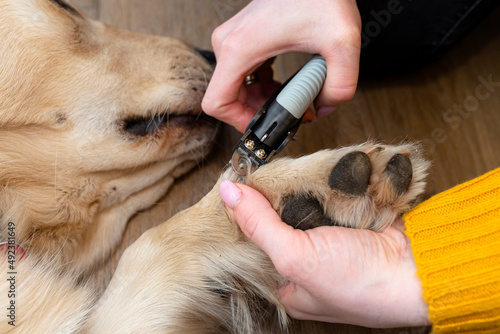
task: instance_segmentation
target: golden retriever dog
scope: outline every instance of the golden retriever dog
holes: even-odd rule
[[[89,270],[99,261],[105,258],[120,240],[127,221],[135,213],[150,206],[164,195],[175,179],[193,167],[207,152],[218,127],[201,112],[201,100],[213,69],[203,57],[179,41],[170,38],[149,36],[117,29],[89,20],[63,0],[0,0],[0,241],[7,241],[9,221],[15,223],[15,239],[31,254],[47,254],[78,273]]]
[[[427,164],[416,144],[389,146],[369,142],[361,145],[322,151],[296,159],[286,158],[277,159],[244,177],[239,177],[230,168],[223,172],[217,184],[200,202],[145,233],[126,250],[111,281],[102,295],[84,276],[106,257],[120,241],[126,223],[134,213],[150,206],[162,196],[177,177],[190,169],[205,155],[216,132],[216,124],[201,113],[200,102],[211,73],[211,66],[194,51],[176,40],[142,35],[115,29],[88,19],[62,0],[0,0],[0,183],[0,241],[14,241],[26,249],[26,257],[14,256],[13,244],[0,253],[3,277],[0,281],[0,304],[5,314],[0,324],[0,333],[265,333],[268,320],[286,327],[287,316],[277,296],[278,285],[284,281],[265,254],[244,236],[228,213],[218,193],[218,184],[225,179],[245,183],[264,194],[285,222],[296,228],[307,229],[323,225],[335,225],[381,231],[412,206],[424,189]]]

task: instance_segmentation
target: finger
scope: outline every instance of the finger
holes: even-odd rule
[[[221,56],[216,67],[202,102],[202,107],[205,113],[214,117],[235,127],[238,131],[243,132],[248,124],[255,114],[258,108],[255,108],[255,103],[248,103],[248,93],[247,89],[243,84],[245,76],[254,72],[260,65],[254,58],[249,60],[235,51],[231,53],[231,57]]]
[[[241,10],[214,30],[211,37],[211,41],[213,48],[214,52],[217,56],[220,52],[224,40],[235,30],[243,23],[240,22],[246,22],[246,16],[252,16],[251,13],[254,3],[250,2]]]
[[[245,235],[265,252],[267,253],[275,265],[278,270],[288,264],[283,262],[283,256],[285,253],[287,258],[295,258],[293,254],[297,251],[296,247],[297,232],[301,232],[282,222],[279,216],[264,196],[252,188],[240,184],[236,185],[229,181],[223,181],[218,188],[222,198],[232,212],[235,220]]]
[[[324,106],[331,107],[335,107],[342,103],[351,99],[354,95],[358,81],[359,71],[359,63],[361,44],[361,19],[357,7],[353,6],[348,3],[337,3],[341,7],[337,9],[339,13],[344,13],[341,25],[337,25],[329,34],[321,34],[322,38],[316,39],[314,47],[318,49],[320,54],[324,57],[327,63],[327,74],[326,81],[321,92],[315,102],[317,109]]]
[[[242,133],[260,106],[255,107],[255,103],[246,100],[247,89],[243,84],[245,76],[255,72],[267,60],[269,66],[262,66],[270,70],[259,73],[263,82],[272,80],[272,71],[270,65],[274,56],[283,52],[282,47],[288,44],[288,40],[282,38],[283,34],[275,33],[262,40],[262,32],[269,31],[270,21],[265,18],[269,16],[269,9],[267,4],[251,2],[245,9],[215,31],[212,37],[212,41],[217,59],[217,64],[202,102],[202,108],[208,114],[235,127]],[[259,16],[242,14],[254,11],[260,12]],[[244,47],[252,44],[251,48]],[[265,88],[271,85],[264,85]]]
[[[255,110],[246,104],[247,97],[247,93],[246,89],[243,85],[244,77],[248,74],[237,64],[238,62],[234,60],[229,60],[229,64],[218,59],[218,63],[213,74],[202,102],[202,108],[205,113],[233,126],[239,131],[243,132],[246,126],[254,116]],[[235,53],[235,59],[239,56]]]
[[[249,105],[240,101],[246,101],[248,92],[246,90],[241,84],[228,90],[220,88],[220,82],[214,79],[209,86],[202,102],[202,108],[205,113],[236,128],[238,131],[243,133],[246,127],[256,113],[255,109]]]
[[[359,73],[359,48],[355,47],[338,47],[333,53],[324,55],[327,65],[327,77],[322,89],[315,102],[315,105],[319,112],[317,117],[322,117],[334,111],[337,106],[351,99],[355,93],[357,85]]]
[[[202,102],[202,107],[205,113],[233,126],[240,132],[244,132],[247,125],[256,113],[256,109],[247,103],[247,89],[243,84],[245,76],[254,72],[266,59],[262,55],[262,50],[257,47],[245,49],[242,45],[262,45],[262,43],[253,44],[248,40],[255,37],[249,26],[244,24],[247,19],[244,15],[238,14],[215,30],[212,36],[212,41],[217,60],[217,64]]]
[[[303,118],[302,119],[302,123],[310,123],[315,121],[316,119],[316,117],[314,113],[311,108],[308,108],[304,114]]]
[[[273,70],[271,65],[275,58],[271,58],[262,65],[254,72],[257,78],[255,83],[250,85],[246,86],[247,94],[247,105],[256,110],[259,110],[273,93],[282,85],[273,79]]]

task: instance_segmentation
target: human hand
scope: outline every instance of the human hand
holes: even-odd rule
[[[224,181],[219,188],[221,196],[242,230],[248,237],[268,254],[279,273],[286,278],[288,283],[279,289],[280,298],[287,312],[291,317],[299,319],[351,324],[377,328],[429,325],[428,308],[423,298],[421,284],[416,274],[416,267],[408,238],[397,227],[391,227],[382,233],[338,227],[321,227],[305,231],[297,230],[283,223],[268,201],[257,191],[247,186]]]
[[[361,21],[355,0],[253,0],[245,8],[215,30],[212,36],[212,44],[218,62],[202,103],[203,110],[208,114],[235,127],[242,132],[269,95],[277,88],[276,82],[272,81],[272,74],[263,77],[259,72],[259,85],[243,86],[244,77],[254,72],[269,71],[269,64],[261,67],[266,61],[277,55],[290,52],[311,53],[320,53],[327,61],[327,75],[325,83],[315,102],[318,117],[326,115],[340,104],[352,98],[356,90],[359,68],[359,59],[361,40]]]

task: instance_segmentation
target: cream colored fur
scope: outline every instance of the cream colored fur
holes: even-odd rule
[[[2,242],[8,237],[8,222],[16,222],[16,240],[27,250],[27,256],[9,269],[7,255],[0,252],[2,273],[15,270],[16,323],[14,327],[1,314],[0,333],[266,333],[268,321],[286,326],[287,317],[277,297],[277,286],[284,281],[266,255],[245,237],[228,214],[218,194],[217,185],[197,204],[147,232],[126,250],[110,283],[102,296],[81,278],[109,253],[120,240],[125,224],[134,213],[151,205],[161,197],[176,178],[189,169],[205,154],[215,133],[213,123],[193,119],[201,113],[200,102],[211,72],[209,65],[190,49],[178,41],[117,30],[89,20],[56,0],[0,0],[0,221]],[[244,182],[262,192],[280,214],[289,196],[305,194],[318,200],[327,216],[350,227],[382,230],[411,206],[424,189],[427,165],[416,145],[383,146],[367,143],[362,145],[323,151],[297,159],[278,159],[242,179],[228,169],[219,179]],[[355,197],[333,189],[328,185],[331,172],[341,158],[354,151],[366,152],[371,164],[371,175],[366,193]],[[414,173],[408,188],[403,194],[396,194],[385,168],[395,153],[409,156]],[[148,136],[136,135],[127,130],[127,120],[145,118],[154,123],[159,116],[172,118]],[[3,310],[13,298],[8,297],[10,283],[3,278],[0,282],[0,305]]]
[[[57,260],[78,273],[87,271],[107,256],[119,241],[126,223],[133,214],[154,204],[167,190],[176,178],[191,168],[207,153],[216,129],[215,123],[198,119],[201,114],[201,99],[213,69],[194,50],[171,38],[148,36],[116,29],[88,19],[78,13],[66,10],[51,0],[0,0],[0,239],[6,239],[6,224],[15,221],[17,241],[30,253],[58,255]],[[151,135],[137,136],[125,131],[127,121],[139,118],[150,119],[167,118],[165,124]]]
[[[13,290],[7,279],[13,275],[6,274],[12,271],[7,267],[8,259],[5,253],[1,252],[0,257],[2,280],[0,286],[0,303],[2,307],[2,314],[0,324],[0,333],[28,333],[32,334],[53,333],[78,333],[84,324],[96,300],[95,288],[82,284],[77,284],[77,277],[68,273],[59,265],[57,261],[37,260],[35,256],[31,256],[25,260],[17,262],[15,266],[15,282],[13,282]],[[6,308],[10,307],[11,300],[15,301],[14,318],[9,318],[10,311]]]
[[[146,232],[126,250],[110,283],[103,295],[96,303],[81,329],[80,333],[267,333],[266,326],[269,322],[287,325],[287,317],[277,297],[277,286],[284,280],[276,271],[268,257],[244,236],[228,214],[219,196],[217,185],[196,205],[179,213],[166,222]],[[229,169],[222,175],[219,182],[226,179],[244,182],[264,193],[279,213],[285,199],[290,195],[307,193],[317,198],[324,207],[326,214],[338,220],[345,219],[345,226],[363,227],[365,216],[378,224],[373,229],[381,230],[393,222],[395,217],[410,208],[417,196],[423,192],[425,184],[424,179],[428,165],[415,145],[385,146],[381,151],[379,145],[368,143],[363,145],[323,151],[297,159],[278,159],[262,167],[246,178],[239,178]],[[366,194],[355,198],[331,189],[327,183],[332,169],[344,155],[358,150],[368,154],[373,168]],[[413,177],[407,192],[395,197],[383,168],[396,153],[408,154],[413,164]],[[88,303],[79,299],[85,288],[66,285],[56,272],[48,273],[55,278],[45,284],[34,279],[33,283],[42,291],[48,305],[55,303],[50,297],[53,290],[67,289],[68,299],[74,299],[73,308],[68,308],[66,320],[74,318],[75,326],[82,324],[81,308]],[[0,322],[0,330],[13,329]],[[43,321],[38,328],[45,328]]]

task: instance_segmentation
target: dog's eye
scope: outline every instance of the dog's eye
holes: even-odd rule
[[[207,114],[194,115],[192,111],[188,111],[184,114],[168,114],[166,113],[154,116],[146,117],[132,117],[125,120],[122,124],[123,131],[136,136],[143,137],[154,133],[163,128],[179,128],[188,129],[199,126],[200,124],[218,126],[217,120],[206,115]]]
[[[137,136],[145,136],[154,132],[161,127],[166,125],[168,121],[169,116],[165,114],[151,117],[141,117],[131,118],[126,120],[124,126],[124,130],[127,132]]]
[[[70,13],[75,16],[81,17],[81,14],[74,8],[62,0],[49,0],[64,10]]]

